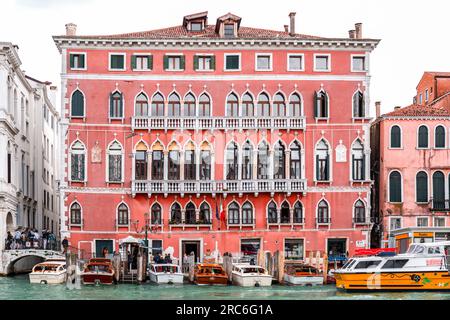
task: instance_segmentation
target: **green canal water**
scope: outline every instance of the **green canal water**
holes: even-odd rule
[[[243,288],[235,286],[217,287],[197,286],[189,284],[181,285],[157,285],[149,283],[140,285],[126,284],[121,284],[110,286],[82,286],[78,289],[69,289],[64,285],[53,285],[29,284],[28,275],[20,275],[12,277],[0,277],[0,300],[32,299],[37,300],[111,300],[115,299],[126,300],[199,300],[203,299],[222,300],[232,299],[237,300],[250,300],[254,299],[263,300],[269,299],[274,300],[347,300],[351,299],[378,300],[450,300],[450,293],[440,292],[399,292],[349,293],[337,291],[333,285],[313,287],[301,287],[276,285],[266,288]]]

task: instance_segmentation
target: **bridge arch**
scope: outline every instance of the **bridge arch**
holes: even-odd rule
[[[3,273],[7,275],[13,274],[17,274],[30,272],[33,266],[44,261],[49,258],[65,258],[60,252],[51,251],[47,250],[9,250],[4,252],[4,258],[6,254],[6,259],[4,259]]]

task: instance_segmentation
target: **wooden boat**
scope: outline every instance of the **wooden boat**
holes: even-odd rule
[[[266,286],[272,286],[272,277],[263,267],[247,264],[249,263],[238,263],[233,265],[232,272],[232,284],[245,287]]]
[[[65,282],[67,278],[66,261],[62,259],[61,260],[55,259],[50,259],[38,264],[33,267],[32,271],[29,275],[30,283],[35,284],[61,284]]]
[[[89,260],[81,274],[82,279],[84,284],[105,284],[109,285],[113,283],[114,279],[114,269],[112,263],[110,259],[100,258],[94,258]]]
[[[202,263],[196,265],[194,269],[194,283],[198,285],[228,285],[228,277],[223,267],[218,264]]]
[[[450,247],[450,240],[445,242],[423,243],[414,243],[410,245],[406,253],[392,256],[383,256],[379,254],[376,256],[353,257],[347,261],[342,268],[334,271],[337,289],[349,290],[450,290],[449,256],[447,254]]]
[[[324,278],[322,273],[316,268],[309,265],[302,264],[298,263],[294,264],[287,264],[285,268],[285,272],[283,278],[284,282],[288,284],[295,285],[311,286],[322,285],[324,284]]]
[[[178,265],[172,264],[150,264],[149,276],[151,281],[160,284],[182,284],[184,277],[183,273],[181,273]]]

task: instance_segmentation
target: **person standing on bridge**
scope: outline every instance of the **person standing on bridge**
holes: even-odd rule
[[[67,237],[64,237],[63,242],[62,240],[63,251],[64,255],[67,251],[67,250],[69,243]]]

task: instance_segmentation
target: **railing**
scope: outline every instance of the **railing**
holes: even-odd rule
[[[345,254],[333,254],[328,256],[328,261],[331,262],[335,262],[333,261],[339,262],[346,261],[347,259],[347,255]]]
[[[204,118],[200,117],[157,117],[142,116],[138,117],[132,117],[132,130],[141,129],[171,129],[175,130],[180,129],[197,129],[201,130],[214,129],[305,129],[305,117],[212,117]]]
[[[267,220],[267,224],[270,225],[283,225],[300,224],[304,224],[304,218],[301,218],[293,217],[291,221],[291,217],[280,217],[279,222],[277,218],[272,218],[268,217]]]
[[[238,219],[228,218],[227,223],[228,226],[251,226],[255,225],[256,221],[256,219]]]
[[[298,180],[292,180],[286,179],[284,180],[235,180],[223,181],[219,180],[199,181],[167,181],[155,180],[151,181],[145,180],[132,180],[132,194],[141,193],[213,193],[217,192],[232,193],[265,192],[306,192],[306,179]]]
[[[368,219],[367,219],[364,217],[355,217],[357,218],[353,218],[353,223],[358,224],[369,224]]]
[[[115,219],[115,223],[116,227],[119,227],[123,228],[128,227],[131,225],[131,219]]]
[[[331,224],[331,218],[316,218],[317,225],[318,224]]]
[[[450,212],[450,200],[432,200],[431,202],[431,206],[430,210],[432,211],[449,212]]]
[[[212,220],[189,220],[187,219],[183,221],[181,220],[169,220],[169,225],[172,226],[182,226],[186,227],[193,226],[193,227],[200,226],[212,226]]]

